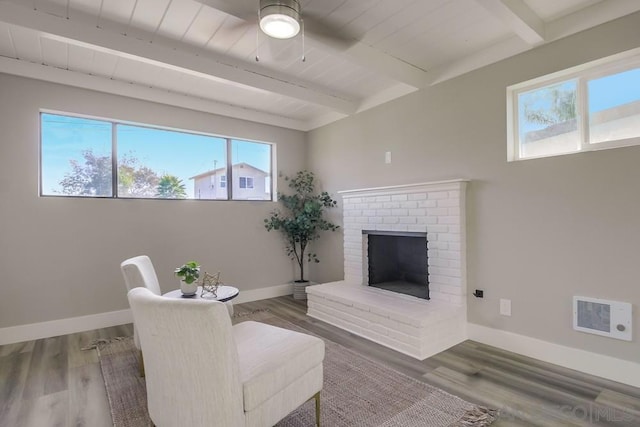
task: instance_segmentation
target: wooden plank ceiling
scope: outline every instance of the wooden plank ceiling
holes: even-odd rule
[[[302,14],[305,19],[304,60],[302,36],[286,41],[276,41],[257,31],[257,9],[259,0],[0,0],[0,72],[18,75],[133,97],[300,130],[308,130],[571,34],[640,10],[640,2],[636,0],[411,0],[301,0]]]

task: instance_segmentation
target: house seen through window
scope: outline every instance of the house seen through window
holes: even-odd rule
[[[636,52],[634,56],[607,61],[600,61],[595,65],[587,64],[576,69],[558,73],[553,76],[519,84],[508,88],[509,138],[509,160],[517,160],[640,144],[640,55]]]
[[[254,181],[271,182],[272,145],[268,144],[181,131],[163,129],[117,122],[46,113],[41,113],[41,196],[56,196],[127,198],[233,200],[272,200],[272,190],[270,185],[254,186]],[[227,186],[227,175],[234,179],[234,186]]]

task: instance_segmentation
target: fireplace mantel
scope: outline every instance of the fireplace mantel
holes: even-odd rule
[[[343,190],[336,192],[344,196],[341,197],[357,196],[360,195],[377,195],[377,193],[386,194],[390,192],[395,193],[419,192],[423,190],[434,191],[444,191],[453,188],[460,187],[460,184],[471,182],[467,179],[454,179],[450,180],[446,180],[420,183],[396,185],[392,186],[375,187],[359,189]]]

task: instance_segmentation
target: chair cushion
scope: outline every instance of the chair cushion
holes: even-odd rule
[[[251,411],[298,379],[316,366],[321,364],[324,358],[324,342],[319,338],[262,323],[251,321],[246,321],[233,326],[233,334],[238,350],[240,374],[243,389],[244,407],[245,412]]]

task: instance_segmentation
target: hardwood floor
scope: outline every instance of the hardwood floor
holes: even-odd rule
[[[613,382],[532,359],[471,341],[467,341],[424,361],[419,361],[329,325],[306,316],[306,303],[290,296],[235,305],[236,314],[268,308],[273,314],[297,324],[310,331],[347,347],[367,357],[386,364],[407,375],[438,387],[472,402],[500,409],[502,414],[494,426],[579,426],[584,425],[621,426],[640,426],[640,389]],[[132,335],[132,325],[115,327],[8,345],[0,346],[0,427],[84,426],[99,427],[112,425],[109,408],[95,350],[80,350],[97,339]]]

